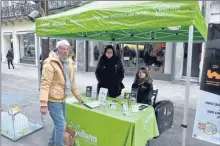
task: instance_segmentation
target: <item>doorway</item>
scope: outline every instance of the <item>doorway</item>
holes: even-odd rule
[[[199,65],[200,67],[201,53],[201,49],[202,43],[195,43],[193,44],[192,55],[192,60],[191,73],[191,77],[198,78],[199,78],[200,70]],[[183,69],[182,76],[186,76],[187,68],[187,58],[188,52],[187,54],[188,50],[188,43],[184,43],[184,48],[183,63]]]
[[[12,35],[11,34],[7,35],[9,34],[5,35],[7,34],[3,34],[3,43],[4,41],[3,45],[3,49],[2,54],[3,52],[2,57],[2,62],[4,62],[8,59],[6,59],[6,55],[8,51],[9,50],[13,48]]]

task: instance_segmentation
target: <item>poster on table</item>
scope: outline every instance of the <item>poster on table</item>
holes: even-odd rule
[[[104,88],[100,88],[99,94],[98,97],[98,101],[103,102],[105,102],[107,98],[108,94],[108,89]]]
[[[211,55],[207,57],[210,58],[204,61],[204,66],[203,73],[200,86],[200,94],[198,100],[195,119],[194,123],[193,136],[195,138],[206,141],[211,143],[218,144],[220,145],[220,60],[218,57],[220,56],[220,49],[212,49],[208,52],[212,51]],[[218,55],[214,55],[215,56],[219,56],[217,57],[213,57],[213,51],[215,53],[214,54],[219,53]]]

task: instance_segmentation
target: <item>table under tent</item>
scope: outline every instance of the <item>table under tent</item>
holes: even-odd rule
[[[202,15],[199,5],[197,1],[95,1],[79,7],[57,14],[39,18],[36,21],[36,33],[38,37],[70,38],[73,38],[79,40],[93,40],[124,43],[127,42],[188,42],[187,77],[185,91],[185,98],[184,115],[182,127],[183,127],[182,145],[185,146],[186,136],[186,130],[188,114],[188,105],[190,94],[190,87],[192,52],[192,46],[193,42],[201,42],[205,41],[207,33],[207,27],[203,16]]]

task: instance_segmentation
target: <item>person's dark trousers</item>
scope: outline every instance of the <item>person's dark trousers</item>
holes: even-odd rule
[[[12,66],[14,70],[13,60],[8,60],[8,69],[10,69],[10,63]]]

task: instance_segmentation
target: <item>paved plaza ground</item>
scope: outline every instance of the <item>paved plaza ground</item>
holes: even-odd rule
[[[40,121],[39,110],[39,95],[38,91],[37,68],[29,65],[15,65],[15,70],[11,69],[7,69],[7,65],[4,63],[2,63],[2,75],[1,73],[2,81],[2,95],[7,95],[4,93],[10,93],[10,96],[2,97],[2,104],[6,104],[15,102],[19,101],[20,95],[24,95],[20,98],[24,98],[21,100],[30,100],[34,101],[32,106],[26,110],[30,116],[34,116],[35,118],[39,116],[38,120]],[[164,81],[160,81],[154,80],[154,88],[160,89],[159,90],[158,100],[165,100],[167,99],[173,101],[175,106],[175,118],[173,127],[157,139],[152,141],[151,146],[180,146],[181,142],[182,130],[180,126],[182,123],[183,116],[184,98],[184,94],[185,88],[184,84],[180,83],[168,82]],[[49,116],[47,114],[45,124],[43,129],[16,142],[13,142],[3,137],[1,139],[3,146],[47,146],[48,136],[49,138],[52,128],[52,122]],[[199,95],[199,85],[194,82],[191,86],[190,98],[189,105],[190,105],[188,123],[189,121],[189,127],[187,130],[188,133],[187,138],[187,146],[218,146],[203,141],[192,138],[192,132],[195,114],[195,110],[197,99]],[[84,92],[86,86],[91,85],[95,87],[97,83],[94,73],[76,72],[76,83],[81,92]],[[124,90],[129,90],[133,81],[134,77],[130,76],[125,76],[124,82],[126,89]]]

